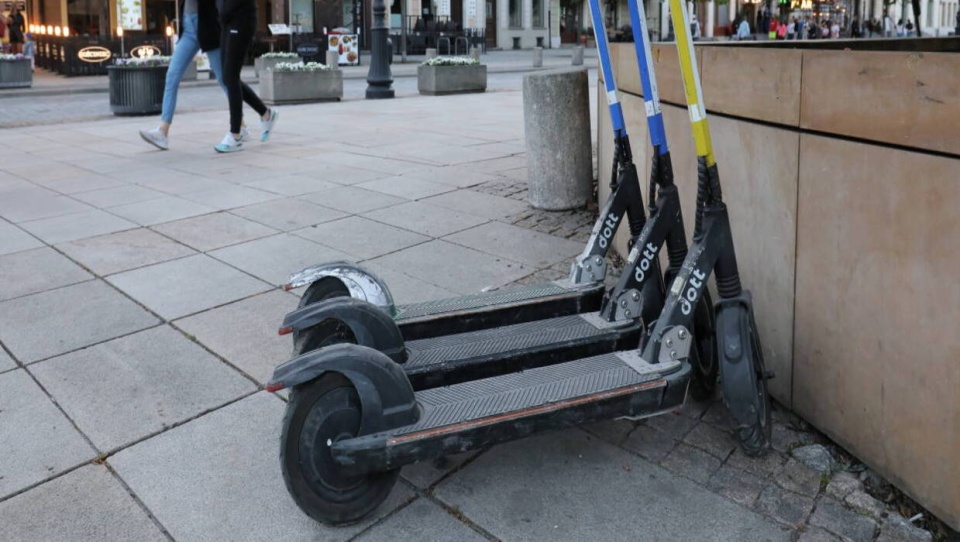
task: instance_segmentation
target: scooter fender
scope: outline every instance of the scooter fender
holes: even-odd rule
[[[280,334],[295,332],[302,332],[327,320],[337,320],[349,327],[356,340],[357,344],[378,350],[398,364],[407,361],[403,338],[398,326],[391,316],[375,305],[352,297],[338,297],[325,300],[296,310],[286,315],[280,329]]]
[[[719,357],[719,369],[723,399],[737,427],[753,425],[756,421],[758,414],[755,408],[758,391],[756,369],[752,360],[752,299],[749,291],[745,291],[740,296],[716,302],[716,330],[717,350]]]
[[[279,365],[275,370],[266,388],[270,391],[294,387],[311,381],[330,371],[340,373],[350,381],[358,392],[362,413],[360,434],[371,434],[418,422],[419,414],[411,385],[401,367],[382,353],[368,347],[352,344],[337,344],[301,355]]]
[[[309,285],[321,279],[329,277],[339,280],[348,290],[351,297],[372,303],[391,315],[395,314],[395,304],[389,289],[383,281],[372,272],[358,265],[347,262],[334,262],[306,268],[292,275],[288,283],[282,287],[287,290]]]

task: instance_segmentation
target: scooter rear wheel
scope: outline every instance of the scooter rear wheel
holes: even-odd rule
[[[698,401],[704,401],[713,397],[716,388],[719,368],[716,339],[715,311],[709,291],[705,290],[694,313],[693,332],[694,343],[692,351],[696,357],[693,361],[694,371],[689,390],[692,397]]]
[[[294,332],[293,338],[294,346],[294,355],[298,356],[333,344],[350,343],[356,343],[355,337],[349,326],[338,320],[329,319],[324,321],[301,332]]]
[[[357,436],[360,428],[361,408],[359,397],[350,381],[338,373],[326,373],[320,378],[292,389],[283,422],[280,456],[283,477],[288,490],[298,507],[310,517],[325,524],[340,525],[358,521],[371,512],[385,500],[395,484],[399,474],[399,469],[357,476],[345,475],[331,456],[330,443]]]
[[[337,278],[328,276],[320,279],[310,284],[300,299],[297,307],[300,308],[332,298],[350,296],[350,292],[343,282]]]
[[[759,456],[768,449],[771,441],[772,423],[771,417],[772,409],[766,385],[766,373],[761,344],[755,322],[751,313],[750,330],[751,353],[750,360],[756,382],[757,420],[756,424],[736,429],[736,436],[745,454],[749,456]]]

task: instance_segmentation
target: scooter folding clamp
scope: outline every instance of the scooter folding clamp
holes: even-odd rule
[[[583,259],[579,259],[571,265],[571,270],[572,283],[576,284],[590,284],[602,282],[606,274],[606,262],[604,258],[598,255],[593,255]]]
[[[692,342],[691,332],[681,325],[670,327],[666,332],[665,332],[660,343],[658,359],[659,363],[665,363],[688,358]]]

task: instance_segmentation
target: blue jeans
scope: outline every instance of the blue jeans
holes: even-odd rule
[[[200,49],[197,37],[198,14],[183,14],[182,18],[183,32],[175,47],[166,76],[164,94],[162,106],[161,120],[166,123],[171,123],[176,105],[179,85],[187,68]],[[206,52],[211,67],[222,89],[226,92],[221,75],[220,49],[214,49]]]

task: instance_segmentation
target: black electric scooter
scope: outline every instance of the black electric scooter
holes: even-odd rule
[[[310,516],[327,523],[343,523],[358,519],[380,504],[395,483],[399,466],[436,456],[460,452],[529,435],[534,432],[612,417],[653,415],[682,405],[691,376],[692,338],[690,327],[678,326],[663,336],[670,347],[656,359],[644,360],[636,350],[619,351],[486,378],[475,378],[455,384],[416,391],[410,371],[379,350],[351,344],[336,344],[301,355],[277,368],[268,390],[293,386],[283,426],[281,460],[286,484],[298,505]],[[614,84],[607,54],[601,53],[608,88]],[[648,284],[663,285],[656,269],[656,280],[640,280],[641,291],[649,291]],[[597,30],[597,43],[606,48],[606,34],[601,25]],[[643,271],[652,271],[657,259],[649,257]],[[599,0],[591,0],[593,11],[599,21]],[[625,300],[619,295],[611,294],[608,299]],[[661,229],[651,225],[648,235]]]

